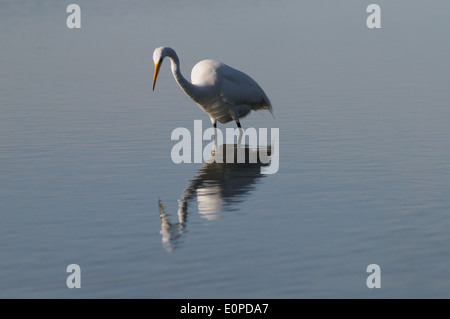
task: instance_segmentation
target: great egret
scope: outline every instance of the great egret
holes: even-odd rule
[[[181,73],[179,59],[175,51],[169,47],[157,47],[153,54],[153,58],[155,69],[153,83],[153,91],[163,59],[167,56],[171,61],[171,67],[172,73],[175,79],[184,92],[198,104],[209,116],[214,127],[217,128],[217,121],[224,123],[234,120],[239,128],[241,128],[240,119],[248,115],[251,111],[264,110],[269,110],[272,114],[272,107],[270,101],[262,89],[254,80],[244,73],[218,61],[208,59],[198,62],[191,71],[191,82],[185,79]]]

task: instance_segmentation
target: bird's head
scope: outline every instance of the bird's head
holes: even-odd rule
[[[153,90],[154,90],[156,82],[157,77],[159,73],[160,67],[162,63],[162,62],[166,56],[172,57],[176,56],[175,51],[171,48],[162,46],[155,49],[153,53],[153,60],[155,68],[153,83]]]

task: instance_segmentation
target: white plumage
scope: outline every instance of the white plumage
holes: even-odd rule
[[[209,116],[212,124],[216,127],[216,122],[225,123],[234,120],[240,128],[240,120],[252,111],[263,110],[269,110],[272,114],[272,107],[270,101],[267,96],[258,84],[254,80],[244,73],[225,64],[214,60],[203,60],[197,63],[192,70],[191,75],[191,82],[187,81],[181,74],[180,69],[179,59],[176,53],[172,48],[166,47],[158,47],[153,54],[153,59],[155,67],[153,86],[154,91],[156,81],[160,68],[161,64],[165,57],[170,58],[172,74],[179,85],[187,95],[193,99]]]

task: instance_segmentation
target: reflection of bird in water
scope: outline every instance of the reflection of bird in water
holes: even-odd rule
[[[163,246],[170,252],[179,242],[180,237],[184,233],[188,211],[188,204],[195,199],[197,200],[199,214],[207,220],[214,220],[220,217],[220,213],[225,210],[229,211],[238,209],[235,206],[244,200],[249,194],[257,180],[264,176],[261,172],[261,167],[266,166],[270,157],[270,146],[263,149],[253,149],[234,144],[222,145],[215,152],[215,159],[221,157],[223,163],[213,162],[207,161],[199,170],[197,175],[189,183],[178,202],[178,223],[174,224],[170,223],[161,201],[158,202],[161,220],[162,224],[161,231]],[[234,152],[234,159],[233,163],[226,163],[226,155],[230,152]],[[240,163],[237,160],[241,154],[244,162]],[[267,156],[267,159],[262,159],[261,154]]]
[[[175,79],[184,92],[196,102],[209,116],[214,127],[216,127],[217,121],[221,123],[226,123],[234,120],[239,128],[241,128],[240,119],[248,115],[251,111],[268,110],[272,113],[272,107],[268,98],[257,82],[244,73],[218,61],[210,60],[204,60],[197,63],[192,70],[191,75],[191,82],[185,79],[181,73],[179,59],[176,53],[172,48],[166,47],[160,47],[155,49],[153,56],[155,67],[153,86],[154,90],[157,77],[163,60],[167,56],[171,61],[171,67],[172,73]]]

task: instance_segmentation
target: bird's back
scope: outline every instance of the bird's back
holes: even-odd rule
[[[221,62],[213,60],[202,60],[196,64],[192,70],[191,77],[192,84],[205,88],[205,105],[201,105],[207,113],[216,112],[224,113],[225,109],[236,112],[236,115],[241,118],[245,116],[252,110],[260,110],[265,109],[272,112],[271,102],[256,81],[244,73]],[[221,122],[225,122],[232,119],[217,119]]]
[[[203,60],[197,63],[193,68],[191,72],[191,82],[196,85],[203,86],[213,86],[217,85],[218,78],[218,74],[220,74],[220,69],[226,65],[218,61],[207,59],[209,60]]]
[[[192,83],[201,86],[211,86],[216,87],[223,99],[231,105],[247,104],[253,106],[262,106],[259,108],[272,110],[270,101],[260,86],[248,75],[221,62],[213,60],[202,60],[196,64],[192,70],[191,77]]]

